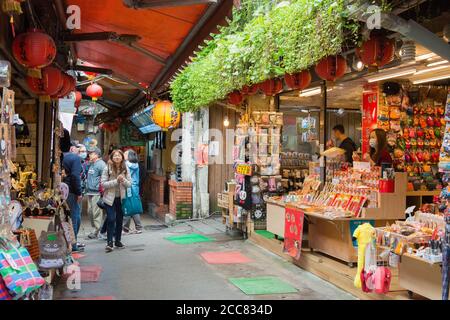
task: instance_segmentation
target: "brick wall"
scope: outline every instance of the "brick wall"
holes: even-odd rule
[[[173,180],[169,181],[170,192],[169,211],[171,215],[175,218],[180,219],[185,219],[192,218],[192,183],[188,182],[177,182]]]

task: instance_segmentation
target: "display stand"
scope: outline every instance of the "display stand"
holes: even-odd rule
[[[357,260],[357,249],[352,239],[352,230],[358,225],[365,222],[373,223],[375,227],[381,227],[396,220],[405,219],[406,199],[406,173],[396,173],[395,186],[395,193],[379,193],[378,204],[379,202],[379,208],[363,208],[361,218],[337,218],[333,219],[319,213],[309,212],[305,212],[309,226],[308,239],[311,250],[321,252],[348,263],[352,267]],[[268,201],[267,224],[267,230],[279,236],[284,237],[284,204]]]
[[[433,264],[419,257],[406,253],[402,255],[399,265],[399,285],[407,290],[410,297],[415,293],[432,300],[441,300],[442,291],[441,270],[441,264],[437,263]]]

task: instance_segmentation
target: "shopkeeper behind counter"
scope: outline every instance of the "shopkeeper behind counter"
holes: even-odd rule
[[[345,150],[345,161],[351,164],[353,164],[353,157],[352,159],[353,154],[357,149],[357,147],[353,140],[350,138],[345,134],[345,130],[343,126],[339,124],[333,127],[333,133],[336,140],[340,141],[339,149],[340,148]],[[332,147],[332,143],[328,143],[328,147]]]
[[[370,148],[370,152],[363,155],[363,161],[369,161],[374,166],[380,166],[383,164],[392,164],[392,158],[388,150],[387,140],[386,136],[386,132],[382,129],[377,129],[371,130],[369,142]],[[353,161],[360,161],[360,157],[354,152],[353,157]]]

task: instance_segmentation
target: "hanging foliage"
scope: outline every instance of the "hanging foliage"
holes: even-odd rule
[[[258,1],[248,0],[242,2],[242,9],[234,11],[232,20],[227,27],[220,28],[220,33],[212,37],[190,63],[175,79],[171,84],[171,95],[176,109],[182,111],[190,111],[207,106],[214,101],[222,99],[235,90],[241,90],[245,87],[289,74],[293,74],[307,69],[324,57],[340,53],[344,39],[356,39],[358,31],[358,23],[349,21],[345,0],[304,0],[278,1],[262,0]]]

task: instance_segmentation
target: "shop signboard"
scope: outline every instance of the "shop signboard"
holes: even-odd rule
[[[378,99],[378,92],[376,88],[371,88],[371,89],[363,93],[362,118],[362,154],[369,153],[369,139],[371,130],[375,129],[377,126]]]
[[[286,207],[285,212],[285,220],[284,243],[284,252],[288,254],[295,259],[299,259],[301,255],[302,241],[303,229],[304,217],[304,213],[301,209],[290,207]]]
[[[120,127],[120,144],[123,146],[145,146],[146,140],[136,127],[135,129],[135,127],[127,123],[128,124],[122,124]]]
[[[375,226],[375,220],[350,220],[349,222],[350,230],[350,234],[352,238],[353,236],[353,234],[357,227],[362,224],[367,223],[371,224],[374,228]],[[353,247],[357,248],[357,240],[353,240]]]

